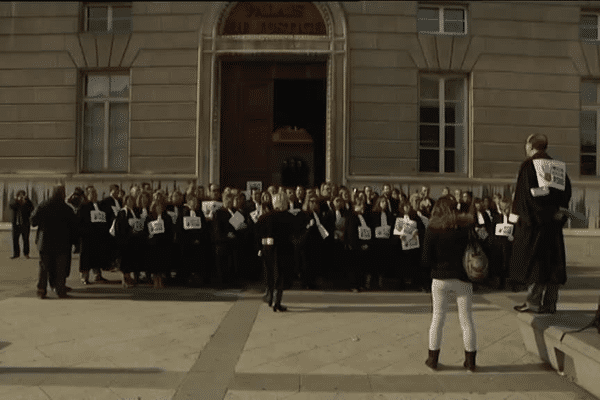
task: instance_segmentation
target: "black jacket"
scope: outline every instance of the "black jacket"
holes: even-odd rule
[[[76,216],[71,208],[63,201],[58,201],[50,199],[41,203],[31,216],[31,223],[33,227],[38,226],[36,238],[36,243],[40,253],[69,254],[71,251],[71,246],[75,243],[77,226]]]
[[[371,230],[371,240],[361,240],[359,237],[358,229],[361,225],[360,219],[356,213],[352,212],[347,215],[346,220],[346,225],[345,230],[344,241],[349,250],[361,250],[363,244],[370,245],[374,237],[374,233],[369,220],[367,216],[363,215],[366,224]]]
[[[473,228],[471,224],[470,226],[459,227],[455,229],[443,230],[438,230],[426,229],[422,252],[422,266],[431,271],[431,279],[457,279],[468,282],[469,280],[463,266],[463,258],[468,242],[469,230]]]
[[[24,204],[17,203],[16,199],[11,199],[9,205],[13,213],[12,222],[13,226],[17,225],[17,216],[19,211],[21,212],[22,224],[24,226],[30,226],[30,221],[31,214],[34,209],[32,202],[27,198]]]

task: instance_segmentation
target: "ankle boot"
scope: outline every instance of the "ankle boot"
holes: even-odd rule
[[[465,351],[465,361],[463,365],[466,369],[472,372],[474,372],[476,368],[476,351],[471,352],[467,351]]]
[[[439,349],[437,350],[430,350],[428,351],[429,355],[427,361],[426,359],[425,363],[428,367],[433,369],[437,369],[440,351]]]

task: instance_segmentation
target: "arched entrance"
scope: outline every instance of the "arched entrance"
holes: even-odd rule
[[[240,2],[214,7],[202,28],[213,27],[211,32],[202,32],[199,68],[199,82],[211,82],[199,89],[199,174],[204,181],[245,187],[247,181],[263,181],[263,187],[271,183],[288,185],[303,184],[318,184],[324,180],[345,181],[346,171],[345,159],[347,116],[346,85],[347,75],[346,29],[342,11],[338,4],[296,3],[258,3]]]

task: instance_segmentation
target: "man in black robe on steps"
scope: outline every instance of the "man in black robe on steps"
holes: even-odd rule
[[[546,152],[548,140],[544,134],[535,134],[528,137],[525,148],[528,157],[520,167],[513,204],[512,213],[519,217],[515,228],[513,250],[511,259],[509,276],[512,281],[530,285],[525,304],[513,307],[520,312],[555,313],[559,286],[566,283],[566,261],[563,228],[567,218],[560,208],[567,208],[571,197],[571,185],[568,175],[564,172],[564,190],[550,186],[540,187],[534,161],[541,159],[552,160]],[[544,180],[554,180],[551,174],[545,173]]]

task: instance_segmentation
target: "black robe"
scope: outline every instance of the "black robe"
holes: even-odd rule
[[[527,284],[535,283],[550,284],[566,284],[566,259],[563,232],[564,218],[559,221],[553,217],[561,206],[567,208],[571,197],[571,185],[567,174],[564,191],[550,187],[550,193],[544,196],[533,197],[530,189],[539,187],[533,161],[535,159],[552,159],[544,152],[540,152],[523,162],[519,171],[512,211],[519,219],[515,229],[513,247],[510,266],[509,278],[517,282]]]
[[[109,232],[110,226],[108,222],[110,213],[113,213],[112,209],[104,208],[102,204],[98,203],[98,210],[105,213],[106,222],[91,222],[91,213],[95,208],[93,203],[86,203],[79,208],[78,217],[78,222],[81,239],[80,272],[84,272],[93,269],[109,270],[110,266],[110,253],[112,238]]]

